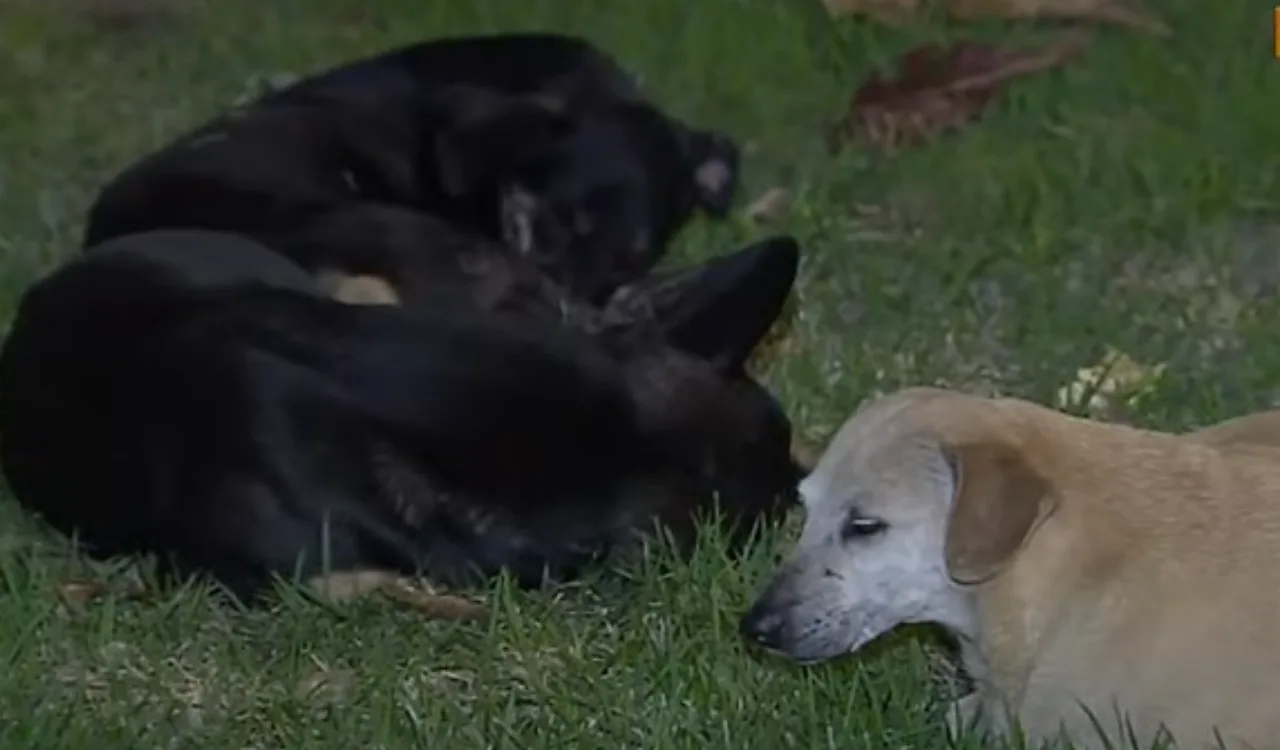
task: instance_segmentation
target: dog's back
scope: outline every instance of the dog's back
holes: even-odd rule
[[[1004,670],[1000,678],[1021,687],[1021,695],[1008,695],[1026,730],[1050,737],[1062,721],[1080,747],[1104,747],[1097,735],[1100,727],[1114,740],[1131,730],[1144,748],[1168,730],[1183,748],[1216,748],[1216,732],[1230,749],[1269,747],[1280,742],[1280,657],[1272,646],[1280,637],[1280,449],[1269,443],[1268,420],[1247,418],[1180,436],[1068,417],[1037,405],[1009,400],[993,402],[1022,426],[1024,456],[1059,498],[1056,508],[1000,577],[983,587],[980,597],[991,662]],[[1081,700],[1093,715],[1080,710]]]
[[[661,258],[671,240],[699,209],[714,217],[726,216],[737,188],[738,147],[727,135],[689,127],[643,99],[628,75],[608,55],[585,40],[563,35],[528,33],[431,40],[339,65],[235,108],[130,165],[103,187],[89,212],[83,244],[92,248],[113,237],[162,228],[201,228],[250,235],[315,272],[315,254],[336,249],[348,265],[381,250],[381,263],[411,276],[414,247],[383,245],[378,226],[366,226],[356,238],[331,238],[322,249],[298,239],[331,212],[390,208],[430,215],[483,240],[507,245],[580,297],[601,303],[620,283],[640,277]]]
[[[1015,720],[1034,746],[1057,740],[1065,728],[1073,748],[1150,747],[1167,730],[1183,748],[1214,748],[1216,732],[1231,750],[1280,746],[1280,654],[1273,646],[1280,638],[1280,447],[1269,444],[1274,417],[1259,415],[1182,436],[1080,418],[1020,399],[983,397],[935,388],[912,388],[868,401],[845,423],[801,488],[808,512],[797,548],[742,620],[742,632],[763,645],[811,663],[859,648],[902,622],[936,621],[955,635],[975,691],[952,707],[955,717],[1004,734]]]
[[[78,258],[37,283],[24,295],[0,360],[0,463],[18,501],[100,555],[158,553],[172,572],[210,574],[244,597],[260,591],[273,576],[373,568],[422,573],[445,583],[471,582],[506,568],[527,584],[565,575],[660,519],[685,524],[720,495],[727,513],[747,522],[777,510],[794,480],[786,420],[765,392],[747,381],[732,381],[691,355],[639,342],[635,360],[562,326],[495,316],[462,304],[408,313],[397,308],[344,305],[320,295],[310,277],[267,248],[235,236],[198,232],[160,232],[123,237]],[[769,289],[788,290],[795,270],[795,247],[788,242],[748,257],[748,271]],[[735,324],[763,311],[749,326],[766,329],[785,295],[771,293],[761,303],[721,310]],[[707,454],[725,474],[705,475]]]
[[[263,103],[323,97],[398,96],[410,95],[433,87],[471,85],[515,95],[539,94],[560,105],[587,105],[605,102],[642,100],[637,81],[614,60],[585,39],[562,34],[538,32],[518,32],[433,39],[392,49],[334,70],[321,71],[263,97]]]
[[[16,497],[66,533],[77,532],[97,554],[169,552],[182,568],[203,569],[243,593],[253,593],[273,574],[313,570],[323,558],[337,569],[376,566],[408,571],[425,568],[444,580],[462,579],[504,561],[496,534],[488,551],[472,534],[440,524],[434,504],[461,475],[472,494],[521,492],[572,481],[603,481],[634,453],[633,410],[620,373],[612,363],[555,337],[544,338],[468,317],[463,308],[432,317],[335,303],[318,295],[308,276],[265,248],[234,236],[189,232],[126,236],[71,263],[35,285],[24,298],[0,359],[0,459]],[[415,496],[398,498],[389,485],[409,475],[421,478]],[[601,473],[582,472],[577,457],[602,449]]]

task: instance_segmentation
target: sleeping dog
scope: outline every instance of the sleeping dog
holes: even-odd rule
[[[376,220],[372,226],[350,226],[352,213],[385,217],[390,207],[432,214],[459,228],[509,245],[578,297],[600,303],[618,286],[653,269],[670,241],[699,209],[717,217],[727,215],[737,185],[738,149],[728,136],[688,127],[645,100],[629,75],[609,56],[582,39],[554,34],[524,33],[435,40],[397,49],[324,71],[228,112],[125,169],[104,187],[90,212],[84,243],[90,247],[116,236],[161,228],[202,228],[244,234],[280,251],[316,274],[323,270],[313,254],[314,225],[341,209],[352,234],[328,239],[327,258],[348,274],[372,254],[405,276],[416,247],[396,245]]]
[[[474,245],[470,255],[434,269],[457,292],[411,313],[399,307],[343,304],[328,297],[311,274],[252,239],[201,230],[160,230],[110,240],[35,283],[23,297],[0,360],[0,464],[17,500],[99,556],[154,552],[167,575],[206,575],[250,601],[274,579],[368,568],[422,574],[444,584],[467,585],[506,569],[524,586],[573,576],[583,565],[633,543],[659,522],[679,541],[691,541],[696,517],[716,507],[739,533],[789,507],[800,471],[790,456],[790,424],[772,396],[743,373],[743,360],[780,311],[795,279],[798,247],[789,237],[773,238],[685,271],[669,272],[621,289],[603,309],[578,305],[506,250]]]

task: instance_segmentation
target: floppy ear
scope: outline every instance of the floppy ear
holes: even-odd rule
[[[457,196],[476,190],[497,179],[518,152],[551,138],[566,128],[567,120],[557,100],[534,96],[512,97],[479,90],[464,89],[447,93],[453,121],[434,136],[433,148],[440,184],[448,195]]]
[[[1003,571],[1057,505],[1049,482],[1028,466],[1020,452],[1011,446],[1000,443],[974,443],[949,447],[944,450],[954,478],[955,493],[945,536],[944,557],[950,576],[959,584],[977,584],[989,580]]]
[[[793,237],[777,236],[709,261],[698,267],[679,273],[652,291],[648,303],[667,341],[671,346],[704,359],[727,372],[737,372],[783,311],[795,281],[799,262],[799,245]]]
[[[698,206],[711,215],[717,217],[728,216],[739,181],[740,150],[734,140],[726,135],[714,132],[690,129],[678,124],[681,146],[692,171]]]

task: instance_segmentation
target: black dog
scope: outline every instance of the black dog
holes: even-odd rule
[[[779,313],[796,275],[797,247],[788,237],[771,239],[695,268],[622,289],[603,311],[576,306],[502,249],[437,268],[456,287],[492,293],[493,278],[512,279],[497,296],[520,300],[514,306],[490,300],[491,313],[458,296],[412,314],[396,307],[344,305],[321,294],[312,276],[264,246],[232,235],[197,231],[160,231],[120,238],[77,258],[34,285],[24,297],[0,357],[0,464],[18,501],[99,555],[157,553],[169,574],[206,574],[247,599],[275,577],[369,568],[422,573],[442,583],[467,584],[506,568],[526,586],[561,578],[660,523],[687,542],[697,514],[717,506],[738,530],[788,507],[800,472],[789,453],[790,424],[771,396],[742,373],[742,361]]]
[[[160,228],[203,228],[245,234],[283,252],[313,272],[320,270],[310,245],[296,236],[338,208],[393,206],[432,214],[459,228],[508,244],[577,296],[599,302],[621,284],[640,277],[658,262],[670,241],[699,208],[719,217],[728,213],[737,182],[738,149],[727,136],[687,127],[645,100],[628,74],[601,50],[573,36],[528,33],[445,39],[412,45],[322,72],[235,109],[137,162],[106,185],[91,209],[84,243],[90,247],[116,236]],[[401,275],[412,275],[413,247],[371,247],[364,227],[345,237],[329,237],[327,260],[343,272],[359,272],[340,250],[365,259],[381,250]]]

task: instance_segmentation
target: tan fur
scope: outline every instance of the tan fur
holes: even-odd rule
[[[960,478],[949,520],[944,545],[944,559],[952,577],[960,583],[973,584],[984,582],[1002,572],[1028,540],[1036,528],[1053,510],[1054,499],[1045,480],[1027,466],[1014,448],[1003,443],[964,443],[950,447],[949,454]]]
[[[331,270],[324,270],[317,274],[317,283],[325,294],[340,302],[356,305],[400,305],[400,297],[393,285],[385,279],[377,276],[361,274],[353,275]]]
[[[1188,437],[1201,441],[1219,445],[1225,445],[1242,443],[1266,445],[1280,447],[1280,410],[1268,410],[1238,417],[1188,433]]]
[[[961,645],[979,688],[959,709],[977,712],[990,729],[1004,730],[1006,708],[1033,738],[1051,738],[1064,727],[1079,747],[1104,747],[1080,703],[1089,706],[1104,726],[1115,727],[1118,706],[1145,749],[1165,724],[1182,748],[1216,748],[1215,730],[1228,748],[1280,748],[1280,447],[1280,411],[1252,415],[1181,436],[1074,418],[1022,400],[982,398],[934,389],[910,389],[872,403],[845,424],[814,471],[828,487],[854,482],[856,472],[876,471],[883,487],[918,487],[927,452],[918,447],[934,439],[960,468],[960,482],[946,536],[945,553],[953,577],[971,597],[976,620],[973,642]],[[920,493],[902,492],[893,502],[917,502]]]

